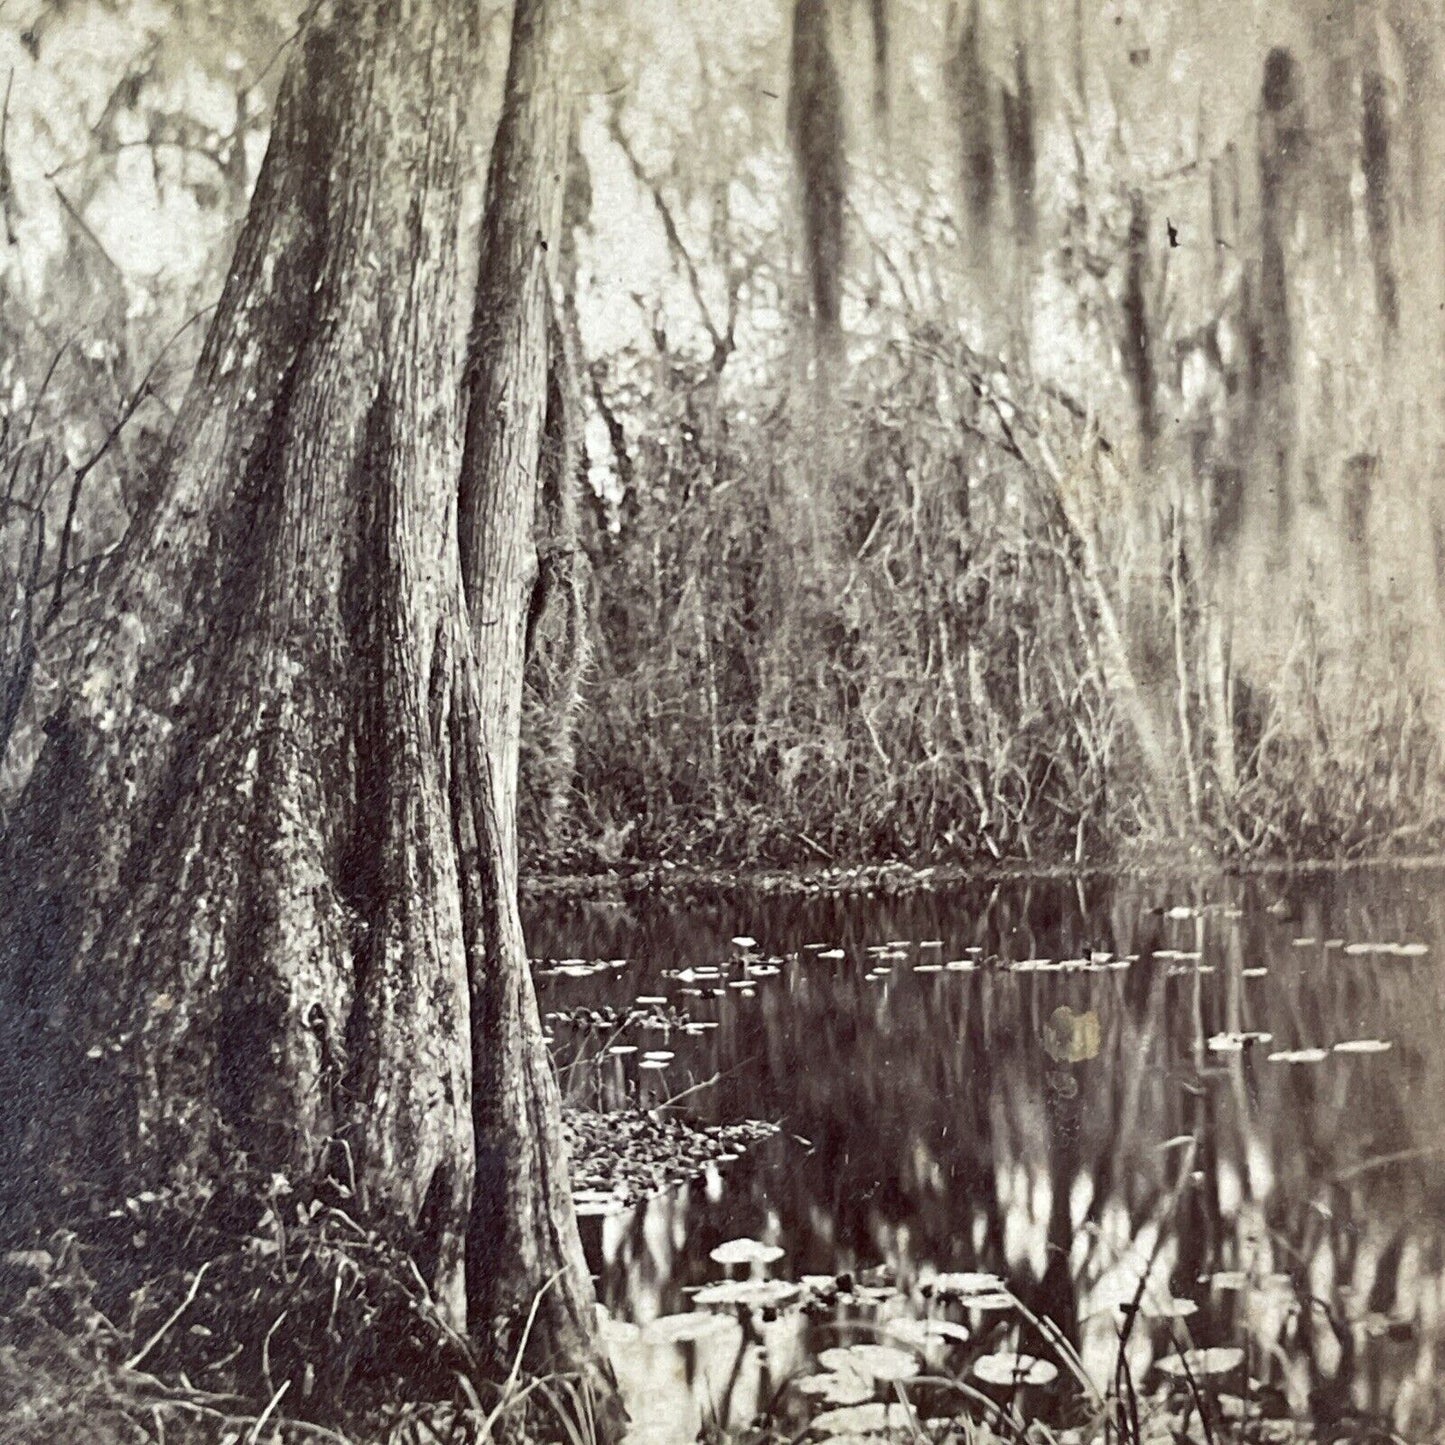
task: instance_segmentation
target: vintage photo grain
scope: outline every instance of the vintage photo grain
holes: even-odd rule
[[[1427,1445],[1445,1434],[1445,0],[52,0],[0,2],[0,1445]]]

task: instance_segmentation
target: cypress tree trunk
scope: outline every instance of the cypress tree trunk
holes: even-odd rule
[[[946,82],[952,98],[960,141],[962,189],[971,262],[982,275],[988,269],[992,247],[992,220],[996,175],[993,123],[993,89],[982,55],[979,0],[969,0],[967,14],[960,25],[950,13],[950,28],[958,24],[957,37],[947,61]]]
[[[1028,46],[1020,39],[1014,46],[1014,89],[1002,93],[1003,122],[1016,244],[1027,255],[1031,254],[1037,239],[1036,171],[1037,165],[1036,108],[1030,72]]]
[[[1285,536],[1291,514],[1297,420],[1293,323],[1287,250],[1298,202],[1298,184],[1307,137],[1298,65],[1288,50],[1276,46],[1265,59],[1259,121],[1260,251],[1258,274],[1257,359],[1252,368],[1256,409],[1257,490],[1273,491],[1273,520],[1276,537]]]
[[[510,1343],[490,1333],[499,1304],[524,1304],[565,1265],[534,1338],[540,1352],[612,1389],[594,1342],[591,1294],[571,1211],[557,1109],[517,923],[513,779],[521,603],[504,569],[530,545],[531,496],[516,485],[489,487],[485,546],[458,534],[457,485],[463,473],[463,348],[456,317],[460,169],[481,33],[461,0],[394,5],[338,0],[311,13],[282,88],[270,148],[214,321],[164,463],[163,484],[95,605],[92,643],[48,725],[46,746],[0,842],[0,1095],[13,1103],[0,1125],[0,1220],[7,1236],[85,1216],[145,1189],[199,1202],[233,1191],[244,1175],[284,1174],[299,1194],[322,1183],[344,1152],[363,1216],[412,1249],[445,1315],[465,1328],[469,1278],[486,1309],[469,1320],[485,1349]],[[518,339],[509,331],[480,340],[503,380],[465,430],[469,449],[536,450],[521,426],[546,398],[542,374],[491,349]],[[486,251],[533,252],[529,207],[547,194],[545,172],[494,164]],[[527,1187],[496,1193],[497,1159],[525,1158]],[[536,6],[521,0],[519,35]],[[484,1170],[475,1190],[478,1129]]]
[[[1122,349],[1125,370],[1134,402],[1139,437],[1141,465],[1147,469],[1152,466],[1158,433],[1154,352],[1146,294],[1149,266],[1149,217],[1142,193],[1135,189],[1130,192],[1130,219],[1124,294],[1122,298]]]
[[[841,292],[844,243],[844,208],[847,186],[842,86],[830,45],[828,10],[823,0],[796,0],[793,13],[787,122],[799,188],[804,246],[815,338],[829,360],[835,359],[841,346]]]
[[[1398,285],[1393,254],[1391,139],[1386,84],[1378,69],[1369,68],[1362,77],[1361,152],[1365,186],[1365,212],[1375,286],[1376,311],[1387,338],[1392,337],[1399,327]]]
[[[536,1368],[582,1367],[599,1398],[616,1399],[610,1371],[593,1346],[595,1302],[575,1223],[560,1132],[558,1092],[542,1036],[517,905],[517,795],[526,620],[537,567],[534,527],[548,396],[548,339],[569,130],[559,82],[566,16],[562,0],[517,0],[502,115],[493,147],[473,321],[460,504],[461,560],[476,660],[475,695],[457,698],[453,753],[469,765],[453,779],[464,856],[462,914],[470,966],[477,1177],[472,1203],[467,1284],[473,1322],[517,1322],[543,1283],[548,1285],[528,1347]]]

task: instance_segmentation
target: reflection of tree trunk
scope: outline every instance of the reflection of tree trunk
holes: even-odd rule
[[[1038,1291],[1038,1313],[1056,1325],[1067,1340],[1076,1345],[1079,1337],[1078,1300],[1073,1274],[1073,1254],[1072,1187],[1080,1169],[1080,1141],[1083,1111],[1087,1106],[1085,1093],[1049,1086],[1045,1096],[1049,1140],[1048,1161],[1051,1191],[1050,1213],[1047,1228],[1047,1261]],[[1080,1076],[1061,1068],[1047,1075],[1046,1081],[1060,1079],[1077,1091]],[[1085,1088],[1098,1082],[1090,1079]]]

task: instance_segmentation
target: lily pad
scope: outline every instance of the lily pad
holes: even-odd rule
[[[868,1404],[858,1404],[822,1412],[812,1419],[811,1428],[831,1437],[846,1435],[861,1435],[909,1428],[912,1420],[912,1410],[899,1402],[885,1403],[877,1402]]]
[[[1317,1047],[1306,1047],[1297,1049],[1272,1052],[1268,1056],[1268,1061],[1295,1064],[1307,1064],[1321,1062],[1329,1056],[1329,1050]]]
[[[910,1379],[919,1373],[919,1362],[912,1353],[886,1345],[870,1344],[856,1344],[836,1347],[822,1351],[819,1356],[819,1362],[826,1370],[853,1373],[878,1381],[890,1382]]]
[[[1333,1051],[1337,1053],[1354,1054],[1370,1054],[1388,1051],[1392,1046],[1390,1041],[1375,1039],[1358,1039],[1340,1042],[1333,1046]]]
[[[748,1238],[736,1238],[719,1245],[710,1252],[710,1259],[725,1266],[756,1265],[768,1265],[783,1257],[785,1252],[781,1247]]]
[[[973,1363],[972,1372],[975,1377],[987,1383],[1000,1386],[1026,1385],[1041,1386],[1052,1382],[1058,1377],[1058,1368],[1050,1362],[1024,1353],[1009,1351],[982,1356]]]
[[[626,1206],[626,1201],[621,1197],[609,1191],[581,1189],[574,1191],[573,1200],[575,1212],[580,1218],[606,1216],[622,1211]]]
[[[822,1403],[838,1406],[856,1405],[872,1400],[876,1387],[872,1380],[851,1370],[825,1372],[795,1379],[791,1383],[795,1391]]]
[[[907,1317],[887,1321],[883,1327],[885,1333],[914,1349],[922,1350],[940,1341],[966,1342],[971,1336],[966,1326],[947,1320],[928,1319],[922,1320]]]
[[[998,1293],[1005,1289],[1005,1281],[995,1274],[986,1272],[964,1271],[939,1273],[930,1281],[931,1289],[935,1294],[960,1298]]]
[[[1212,1052],[1223,1053],[1232,1053],[1241,1052],[1247,1046],[1255,1044],[1265,1044],[1273,1041],[1273,1035],[1268,1032],[1246,1031],[1220,1033],[1210,1037],[1207,1046]]]
[[[1242,1366],[1245,1354],[1241,1348],[1229,1346],[1193,1349],[1178,1355],[1169,1356],[1156,1362],[1163,1373],[1175,1379],[1185,1379],[1187,1374],[1198,1378],[1226,1374]]]
[[[798,1286],[788,1281],[772,1280],[738,1280],[721,1282],[699,1289],[693,1297],[696,1304],[733,1306],[760,1309],[777,1309],[794,1302],[802,1294]]]

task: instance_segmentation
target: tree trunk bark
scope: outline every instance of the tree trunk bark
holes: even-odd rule
[[[545,1049],[517,906],[517,794],[526,615],[537,567],[534,526],[546,417],[549,330],[569,131],[562,91],[565,0],[517,0],[502,113],[493,146],[473,320],[460,503],[461,557],[477,665],[475,706],[459,706],[455,753],[474,767],[454,785],[470,866],[464,870],[463,913],[470,962],[477,1176],[472,1202],[467,1283],[471,1319],[502,1325],[519,1320],[545,1287],[525,1356],[533,1369],[576,1368],[616,1425],[616,1393],[609,1366],[595,1346],[595,1299],[581,1250],[566,1169],[557,1085]]]
[[[528,419],[546,400],[526,329],[546,293],[530,218],[550,212],[551,163],[512,165],[517,138],[498,137],[485,256],[510,236],[525,280],[507,302],[527,325],[481,336],[477,357],[496,384],[463,429],[464,345],[455,318],[464,119],[480,59],[480,29],[462,0],[393,5],[341,0],[312,12],[283,86],[268,154],[215,319],[165,461],[165,479],[96,606],[93,636],[0,846],[0,1097],[30,1104],[0,1116],[0,1227],[10,1237],[95,1212],[144,1190],[197,1204],[281,1173],[301,1195],[345,1164],[366,1218],[413,1251],[445,1318],[464,1329],[471,1278],[473,1335],[501,1350],[493,1319],[552,1282],[539,1333],[552,1361],[609,1387],[568,1193],[555,1090],[541,1036],[515,904],[516,697],[531,498],[520,461],[486,490],[486,545],[459,533],[458,482],[479,451],[536,458]],[[519,36],[539,7],[519,0]]]

